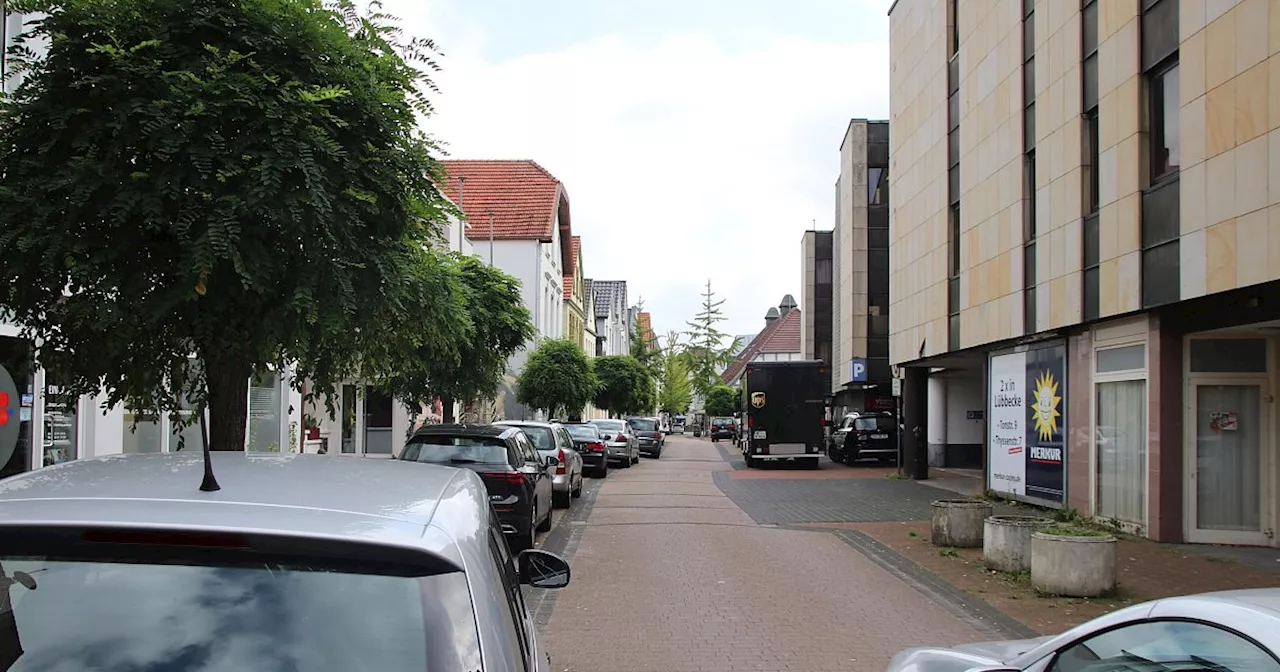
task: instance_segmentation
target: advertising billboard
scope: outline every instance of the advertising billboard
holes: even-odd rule
[[[1012,353],[990,356],[987,423],[988,473],[987,487],[999,493],[1059,504],[1064,501],[1066,480],[1067,393],[1066,382],[1066,347],[1063,342]]]

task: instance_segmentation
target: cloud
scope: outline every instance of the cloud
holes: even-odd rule
[[[763,324],[763,313],[786,293],[801,296],[800,239],[815,218],[822,229],[832,225],[839,142],[850,117],[888,117],[888,37],[834,42],[787,34],[750,36],[683,31],[676,25],[663,37],[642,39],[616,33],[595,35],[556,49],[498,59],[489,55],[488,31],[463,14],[463,3],[389,0],[386,9],[402,18],[406,32],[433,38],[445,52],[435,116],[425,123],[429,132],[447,142],[454,158],[532,158],[563,180],[571,201],[574,231],[582,236],[587,277],[628,280],[630,297],[643,296],[659,333],[680,327],[697,312],[702,287],[709,278],[729,320],[720,326],[729,333],[753,333]],[[866,20],[887,23],[881,3],[865,3]]]

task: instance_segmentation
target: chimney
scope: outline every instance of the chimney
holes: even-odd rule
[[[788,294],[783,297],[783,298],[779,306],[779,316],[784,316],[797,307],[797,303],[792,295]]]
[[[778,308],[770,307],[767,312],[765,317],[766,325],[767,326],[771,324],[778,319],[779,319],[780,315]]]

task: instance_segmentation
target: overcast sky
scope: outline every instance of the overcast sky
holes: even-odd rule
[[[801,301],[800,244],[805,229],[832,227],[839,145],[849,118],[885,119],[888,115],[888,0],[511,0],[385,0],[385,6],[409,33],[435,39],[445,55],[429,131],[449,144],[451,159],[534,159],[563,181],[570,199],[575,234],[582,236],[586,276],[603,280],[627,280],[632,303],[641,296],[659,334],[681,328],[698,311],[703,287],[709,278],[728,319],[720,328],[735,335],[758,332],[767,309],[789,292]]]

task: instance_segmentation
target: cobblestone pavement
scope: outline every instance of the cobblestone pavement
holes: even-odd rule
[[[710,442],[671,436],[660,461],[647,459],[629,470],[612,470],[606,481],[591,481],[584,496],[543,541],[543,546],[565,554],[573,566],[572,584],[563,590],[530,596],[557,672],[727,672],[804,670],[808,672],[883,670],[890,656],[905,647],[921,644],[950,644],[1019,635],[967,608],[963,600],[933,588],[875,555],[884,550],[869,539],[844,531],[790,529],[757,522],[765,506],[743,498],[753,510],[752,516],[717,488],[735,469]],[[820,481],[796,479],[786,482],[788,488]],[[738,483],[751,492],[749,480]]]

